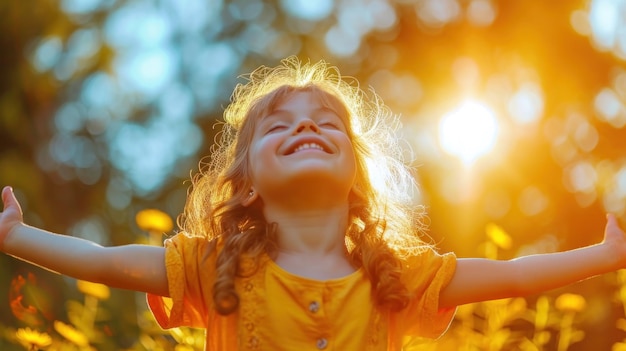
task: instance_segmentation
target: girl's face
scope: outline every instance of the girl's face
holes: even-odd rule
[[[340,199],[348,194],[354,182],[356,173],[356,162],[352,144],[346,128],[347,116],[320,101],[319,94],[304,90],[291,93],[281,101],[266,116],[260,116],[256,124],[249,151],[248,162],[251,172],[253,188],[262,198],[273,193],[283,196],[288,195],[290,190],[300,194],[303,187],[314,190],[319,188],[320,196],[327,191],[331,191]]]

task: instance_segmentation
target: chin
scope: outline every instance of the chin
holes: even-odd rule
[[[275,178],[271,185],[266,183],[268,190],[272,189],[283,196],[315,196],[327,193],[336,197],[345,194],[346,198],[352,188],[354,181],[354,177],[345,176],[339,178],[336,173],[330,174],[327,172],[309,172],[305,174],[297,174],[281,179]]]

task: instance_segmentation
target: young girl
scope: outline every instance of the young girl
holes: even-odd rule
[[[247,84],[238,86],[227,109],[221,138],[210,160],[194,178],[180,223],[181,232],[166,241],[164,247],[133,245],[106,248],[82,239],[50,233],[24,224],[20,207],[10,188],[3,188],[4,211],[0,214],[0,249],[10,255],[68,276],[147,293],[149,306],[161,327],[189,326],[206,328],[206,350],[399,350],[414,337],[438,338],[447,328],[458,305],[485,300],[532,294],[626,267],[626,239],[614,216],[609,215],[602,243],[569,252],[528,256],[509,261],[478,259],[457,259],[452,253],[441,255],[419,238],[423,230],[422,212],[410,203],[411,178],[391,133],[395,121],[377,97],[368,101],[364,92],[340,77],[338,72],[325,63],[303,64],[291,57],[274,69],[262,67],[251,74]]]

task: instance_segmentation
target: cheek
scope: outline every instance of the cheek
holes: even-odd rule
[[[354,178],[356,179],[356,174],[358,171],[356,155],[354,150],[354,146],[352,144],[348,139],[345,143],[344,147],[346,151],[345,153],[345,157],[346,159],[344,160],[345,164],[346,171],[351,173],[354,174]]]
[[[249,149],[248,156],[248,163],[253,177],[259,172],[264,170],[270,165],[270,161],[272,160],[275,153],[275,143],[273,143],[271,139],[264,139],[258,140],[252,142]]]
[[[348,140],[347,143],[349,146],[349,159],[351,170],[349,170],[353,173],[354,177],[354,182],[358,182],[358,178],[362,177],[362,174],[358,174],[363,171],[360,172],[360,168],[358,164],[359,160],[357,157],[357,151],[355,151],[355,145],[351,142],[353,141]],[[364,162],[363,158],[360,161]],[[362,168],[365,165],[361,165]],[[360,156],[363,157],[363,155]]]
[[[273,153],[274,145],[271,138],[264,138],[253,142],[250,148],[250,157],[252,158],[253,155],[258,158],[261,157],[267,157]]]

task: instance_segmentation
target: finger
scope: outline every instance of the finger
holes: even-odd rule
[[[4,210],[5,210],[11,207],[16,207],[20,213],[22,211],[21,210],[18,202],[15,196],[12,188],[8,186],[7,186],[3,188],[2,193],[2,198],[4,205]]]
[[[5,209],[7,206],[7,204],[9,200],[10,195],[9,193],[11,190],[11,188],[7,186],[5,186],[2,190],[2,199]]]
[[[614,213],[611,213],[607,214],[607,220],[606,229],[609,230],[613,231],[616,230],[621,230],[620,226],[618,222],[617,218]]]
[[[615,224],[616,220],[615,215],[611,213],[607,213],[606,218],[607,216],[607,224]]]

